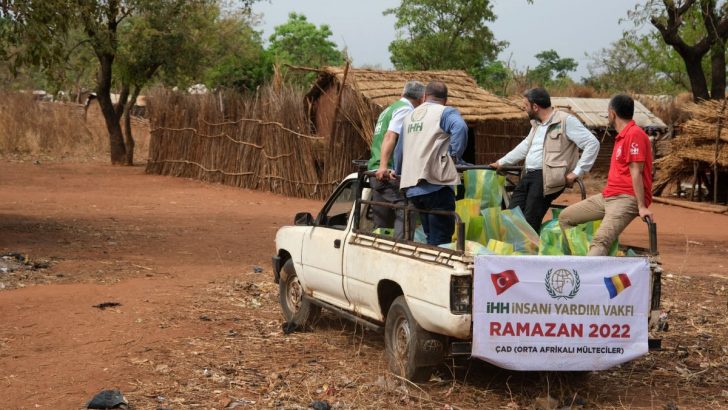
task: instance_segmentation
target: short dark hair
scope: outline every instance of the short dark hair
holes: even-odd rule
[[[425,90],[426,95],[440,99],[448,99],[448,89],[445,83],[441,81],[431,81],[427,86]]]
[[[612,98],[609,103],[609,108],[611,108],[619,118],[627,120],[632,120],[634,113],[634,100],[629,96],[624,94],[620,94],[613,97]]]
[[[543,88],[539,87],[533,88],[527,90],[523,93],[523,97],[527,99],[530,103],[535,104],[542,108],[547,108],[551,107],[551,102],[549,93]]]

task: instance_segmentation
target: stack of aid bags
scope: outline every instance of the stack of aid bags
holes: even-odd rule
[[[522,255],[537,255],[539,239],[538,235],[527,223],[520,209],[506,210],[501,209],[504,191],[505,177],[491,170],[468,170],[463,173],[464,199],[456,201],[456,211],[461,219],[465,224],[466,248],[477,250],[481,254]],[[454,243],[457,239],[457,232],[453,238]],[[482,245],[478,247],[470,242]]]
[[[601,223],[601,220],[587,222],[566,230],[564,233],[558,223],[558,216],[562,209],[552,208],[552,219],[542,224],[541,228],[539,246],[539,255],[564,255],[585,256],[588,252],[589,246],[593,238]],[[618,240],[611,245],[609,252],[610,257],[618,254]]]
[[[456,211],[465,224],[466,252],[474,254],[524,255],[586,255],[591,239],[602,221],[594,221],[582,224],[569,230],[564,234],[558,224],[558,216],[560,209],[552,208],[552,220],[543,224],[540,235],[528,224],[520,208],[502,210],[505,178],[491,170],[468,170],[463,173],[464,199],[456,201]],[[610,250],[610,255],[616,255],[618,245],[615,241]],[[454,249],[457,233],[454,234],[452,243],[444,246]]]

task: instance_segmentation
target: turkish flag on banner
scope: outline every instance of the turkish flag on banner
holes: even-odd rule
[[[516,274],[513,270],[508,270],[498,273],[492,273],[491,278],[497,295],[499,295],[515,284],[519,282],[519,280]]]

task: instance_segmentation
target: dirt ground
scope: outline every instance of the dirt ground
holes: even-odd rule
[[[122,168],[98,164],[41,163],[1,161],[0,166],[0,254],[15,252],[28,256],[27,269],[0,274],[0,408],[80,408],[101,389],[121,388],[134,409],[237,408],[307,408],[316,400],[326,400],[336,408],[528,408],[550,395],[566,406],[600,408],[728,408],[727,288],[728,284],[728,216],[654,204],[665,276],[663,306],[670,311],[670,329],[663,334],[663,348],[635,361],[604,372],[571,374],[507,372],[476,361],[451,361],[426,385],[411,385],[387,373],[381,337],[326,314],[312,332],[284,335],[270,263],[275,232],[299,211],[317,212],[318,203],[182,179],[145,175],[142,167]],[[646,246],[646,227],[637,221],[624,234],[621,242]],[[93,306],[107,302],[120,304],[103,309]]]

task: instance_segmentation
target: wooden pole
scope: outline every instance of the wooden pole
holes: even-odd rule
[[[350,63],[348,59],[347,59],[345,67],[341,84],[337,94],[337,99],[334,110],[332,125],[331,129],[330,138],[334,137],[336,130],[338,113],[340,106],[343,93],[345,87],[349,69],[350,67]]]
[[[724,99],[722,105],[720,115],[718,120],[718,124],[715,143],[715,154],[713,166],[713,202],[717,204],[718,192],[718,170],[719,148],[720,139],[722,128],[723,122],[723,118],[726,107],[726,103],[728,99]]]

